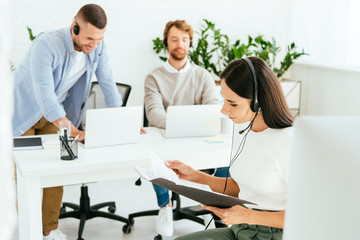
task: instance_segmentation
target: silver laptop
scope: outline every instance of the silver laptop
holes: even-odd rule
[[[93,109],[89,109],[86,114],[85,137],[85,142],[84,147],[86,148],[110,146],[124,144],[134,143],[138,140],[140,133],[142,114],[142,107],[138,106],[134,107],[109,108]]]
[[[221,107],[220,105],[187,105],[183,106],[168,106],[167,111],[166,129],[163,133],[167,138],[182,137],[191,137],[214,136],[219,134],[220,128],[220,119],[221,115],[220,111]]]

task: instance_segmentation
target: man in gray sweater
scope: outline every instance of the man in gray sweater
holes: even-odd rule
[[[193,37],[193,28],[183,20],[176,20],[167,23],[164,32],[163,39],[163,43],[169,53],[169,57],[167,61],[164,65],[153,70],[146,76],[145,83],[145,99],[144,99],[146,114],[150,126],[154,126],[160,128],[166,128],[166,111],[168,106],[175,105],[219,104],[219,100],[214,80],[208,71],[198,66],[190,63],[187,57],[190,46],[191,48]],[[157,196],[158,204],[160,208],[156,225],[156,229],[159,234],[170,237],[173,233],[173,220],[171,204],[168,190],[157,185],[153,184]]]
[[[165,128],[166,124],[166,111],[168,106],[173,105],[186,105],[209,104],[220,104],[216,90],[214,80],[208,71],[196,65],[190,63],[187,57],[189,49],[192,43],[193,35],[193,31],[192,27],[182,20],[167,22],[164,32],[163,43],[167,48],[169,55],[167,62],[162,66],[155,69],[146,76],[145,83],[145,107],[149,125],[161,128]]]

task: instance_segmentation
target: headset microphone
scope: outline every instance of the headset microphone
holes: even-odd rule
[[[255,120],[261,108],[260,108],[255,114],[254,118],[252,120],[249,124],[245,129],[239,131],[239,134],[243,134],[245,131],[249,129],[250,132],[252,126],[253,126]]]

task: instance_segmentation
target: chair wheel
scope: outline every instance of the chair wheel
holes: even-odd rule
[[[108,211],[113,214],[114,213],[116,212],[116,207],[117,206],[113,205],[108,207]]]
[[[122,231],[123,229],[123,233],[128,234],[131,232],[131,226],[127,225],[124,225]]]
[[[160,234],[156,236],[155,235],[154,240],[162,240],[162,236]]]
[[[141,177],[135,182],[135,185],[140,186],[142,184]]]
[[[66,207],[64,206],[62,206],[60,210],[60,214],[66,213]]]

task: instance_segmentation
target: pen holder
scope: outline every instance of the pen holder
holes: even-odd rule
[[[60,139],[60,156],[61,160],[73,160],[78,157],[78,144],[77,140],[72,137],[69,137],[66,142],[65,139],[63,137],[59,137]]]

